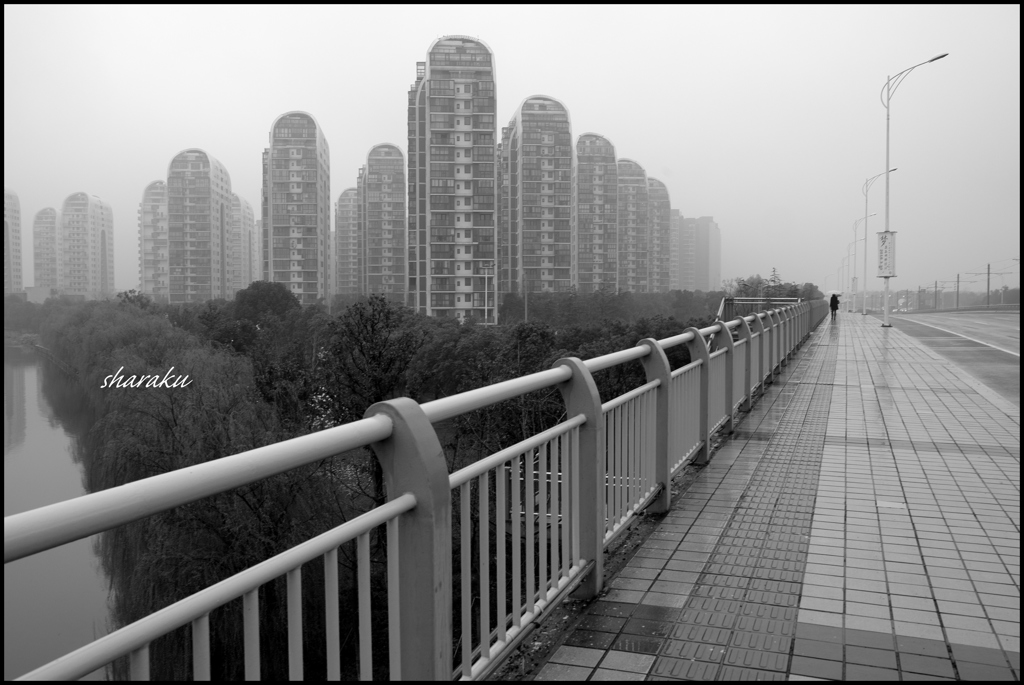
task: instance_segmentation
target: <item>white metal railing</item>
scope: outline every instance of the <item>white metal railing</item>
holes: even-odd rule
[[[721,426],[732,413],[726,405],[727,388],[726,383],[727,379],[726,368],[730,361],[727,355],[727,351],[723,349],[710,354],[710,384],[709,409],[711,420],[712,431]]]
[[[585,361],[565,358],[548,370],[418,405],[405,397],[371,406],[359,421],[4,518],[5,563],[360,447],[372,446],[384,473],[390,501],[352,520],[122,628],[27,674],[24,678],[77,678],[128,655],[133,679],[149,678],[149,643],[189,624],[195,678],[210,678],[210,612],[241,597],[246,678],[259,678],[259,587],[284,575],[287,581],[287,662],[291,678],[303,677],[302,564],[324,558],[327,676],[339,677],[338,548],[356,540],[358,603],[357,615],[360,680],[373,678],[369,556],[371,532],[386,526],[387,566],[388,664],[391,679],[485,678],[548,611],[573,588],[591,597],[602,588],[604,548],[645,506],[661,512],[669,506],[670,477],[689,461],[707,462],[711,435],[717,427],[732,430],[734,409],[755,399],[826,312],[825,301],[799,304],[722,322]],[[559,389],[569,418],[450,475],[433,424],[547,387]],[[648,382],[602,403],[592,373],[636,360],[643,362]],[[692,361],[679,369],[670,369],[665,351],[686,344]],[[453,536],[458,527],[458,588],[453,588]],[[453,667],[452,644],[460,661]],[[458,502],[457,522],[451,507]]]
[[[606,524],[604,544],[608,544],[635,513],[644,508],[655,489],[652,464],[645,456],[653,452],[656,428],[653,404],[656,400],[654,391],[661,383],[655,379],[602,405],[606,445],[605,452],[605,498]]]

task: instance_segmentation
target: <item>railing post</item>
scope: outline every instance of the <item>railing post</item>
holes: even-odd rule
[[[766,323],[764,332],[768,339],[768,368],[765,375],[768,379],[766,382],[773,385],[775,376],[774,369],[776,361],[776,340],[775,321],[770,310],[765,310],[765,317]]]
[[[409,492],[416,497],[416,506],[398,519],[398,587],[399,645],[391,645],[400,652],[401,673],[391,673],[391,679],[450,681],[452,676],[451,519],[451,499],[446,459],[434,429],[419,405],[409,398],[399,398],[374,404],[366,410],[365,417],[384,414],[394,422],[391,437],[371,445],[382,468],[389,501]]]
[[[697,328],[689,327],[682,332],[691,332],[694,338],[686,343],[692,361],[701,360],[699,381],[700,385],[699,428],[699,437],[702,445],[694,456],[694,462],[698,464],[706,464],[710,456],[710,451],[709,400],[710,359],[707,345]]]
[[[750,411],[752,407],[752,394],[751,390],[752,370],[752,331],[744,318],[741,316],[735,319],[738,323],[736,330],[741,341],[745,341],[744,348],[744,398],[741,408],[744,411]]]
[[[782,324],[782,353],[780,361],[780,366],[787,366],[790,353],[792,348],[791,339],[791,320],[789,308],[785,307],[780,309],[780,316]]]
[[[757,377],[758,398],[764,395],[765,389],[765,379],[764,362],[766,345],[768,344],[765,326],[760,316],[754,313],[754,330],[752,334],[757,332],[759,341],[757,359]]]
[[[781,331],[781,322],[778,311],[774,309],[767,312],[769,320],[771,321],[771,338],[770,365],[769,373],[773,383],[776,377],[781,371],[780,360],[779,362],[781,345],[780,335]]]
[[[724,428],[727,435],[734,432],[734,355],[735,345],[730,331],[722,319],[715,322],[720,328],[720,332],[714,336],[709,347],[709,352],[725,349],[726,353],[724,398],[728,417]]]
[[[605,497],[606,461],[604,422],[600,396],[591,373],[577,357],[559,359],[554,366],[567,366],[572,372],[572,378],[558,386],[566,406],[567,416],[572,417],[583,414],[587,421],[580,427],[578,449],[579,477],[580,554],[582,560],[594,560],[594,568],[573,593],[574,598],[588,599],[595,596],[601,591],[603,584],[604,535],[606,523]]]
[[[661,345],[653,337],[639,341],[636,346],[646,346],[650,353],[641,360],[644,366],[647,381],[660,380],[656,393],[656,432],[654,460],[654,472],[656,481],[662,485],[662,490],[658,498],[650,503],[649,508],[652,513],[662,513],[669,510],[671,503],[670,449],[670,422],[675,416],[678,408],[670,407],[671,366]]]

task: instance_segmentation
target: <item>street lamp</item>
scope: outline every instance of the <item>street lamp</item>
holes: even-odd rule
[[[885,212],[885,242],[887,246],[892,246],[889,223],[890,188],[889,184],[890,164],[890,132],[891,98],[898,87],[911,72],[918,67],[944,58],[949,53],[943,53],[931,59],[906,69],[895,76],[889,78],[880,93],[880,98],[886,110],[886,138],[885,185],[886,189]],[[890,262],[882,277],[884,277],[883,327],[891,327],[889,320],[889,278],[895,276],[895,264]]]
[[[855,268],[851,268],[851,255],[850,248],[856,246],[856,239],[846,245],[846,253],[844,257],[844,273],[845,275],[844,286],[848,288],[847,292],[851,293],[851,298],[855,298],[853,283]],[[848,312],[852,311],[853,306],[850,299],[845,302],[845,311]]]
[[[863,281],[862,286],[864,289],[864,296],[862,310],[862,315],[866,315],[867,287],[866,289],[867,279],[867,268],[868,256],[867,245],[868,225],[867,220],[869,216],[874,216],[875,213],[868,215],[868,196],[871,186],[880,177],[886,172],[884,172],[867,179],[862,187],[862,192],[865,198],[864,235],[864,242]],[[888,171],[895,171],[898,169],[894,167]]]
[[[852,265],[853,283],[851,290],[852,302],[850,312],[856,312],[856,299],[857,291],[855,278],[856,276],[856,258],[857,226],[862,221],[866,222],[868,217],[876,215],[876,212],[869,215],[867,213],[864,218],[859,218],[853,223],[854,242],[853,261]],[[865,249],[864,262],[866,271],[867,254],[866,241],[866,227],[865,230]],[[866,301],[866,275],[863,283],[861,285],[864,289]]]

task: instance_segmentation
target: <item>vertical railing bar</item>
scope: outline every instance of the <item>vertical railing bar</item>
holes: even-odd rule
[[[489,542],[490,525],[489,520],[489,470],[480,475],[477,483],[479,506],[479,515],[478,520],[479,532],[480,594],[480,658],[488,658],[490,654],[490,586],[489,567],[490,563]]]
[[[402,680],[403,675],[401,667],[402,661],[401,626],[400,570],[399,559],[400,552],[399,541],[399,517],[387,521],[388,591],[389,651],[389,680]]]
[[[572,564],[574,565],[580,561],[580,528],[579,489],[579,435],[580,427],[572,428],[571,451],[571,460],[572,514]]]
[[[472,629],[471,606],[472,593],[471,580],[471,513],[470,509],[471,493],[471,481],[467,481],[460,486],[460,528],[461,550],[461,650],[463,670],[464,675],[471,673],[472,655]]]
[[[526,593],[525,597],[527,610],[531,613],[535,611],[536,600],[535,587],[535,560],[534,547],[535,543],[534,522],[534,460],[533,451],[525,455],[526,472],[525,476],[526,494],[524,510],[526,517]]]
[[[552,454],[550,460],[551,483],[550,487],[551,495],[550,517],[551,521],[550,547],[551,551],[550,568],[550,587],[557,587],[560,573],[560,563],[559,544],[561,537],[559,531],[560,520],[559,501],[560,476],[561,472],[560,465],[560,457],[562,441],[562,436],[558,435],[552,442]]]
[[[632,482],[632,461],[635,457],[636,447],[635,412],[637,405],[634,399],[623,406],[626,438],[626,448],[623,455],[623,472],[621,510],[617,523],[622,521],[629,509],[630,505]]]
[[[258,593],[260,589],[256,588],[243,594],[243,631],[244,659],[245,663],[244,670],[246,680],[260,680],[261,675],[260,656],[259,623],[259,602]]]
[[[647,472],[646,463],[648,454],[653,455],[649,438],[649,413],[653,411],[651,395],[651,391],[647,391],[640,406],[639,427],[641,434],[641,446],[637,463],[637,488],[638,496],[631,508],[635,510],[646,491],[646,482]]]
[[[370,584],[370,533],[366,532],[357,537],[357,580],[359,636],[359,679],[366,681],[373,680],[372,623],[371,591]]]
[[[538,568],[538,592],[540,597],[545,597],[547,589],[547,541],[548,519],[547,484],[549,471],[548,467],[549,459],[548,460],[550,440],[537,449],[539,469],[538,476]]]
[[[606,535],[611,529],[611,523],[616,514],[614,481],[618,448],[618,442],[617,409],[613,409],[607,415],[607,426],[606,430],[608,446],[606,464],[607,464],[605,510],[605,531]]]
[[[613,441],[614,437],[614,425],[613,421],[614,413],[614,409],[610,412],[601,414],[604,422],[605,456],[605,467],[606,475],[604,479],[605,483],[604,491],[605,511],[609,511],[611,507],[610,501],[611,493],[610,487],[612,466],[614,455]]]
[[[637,451],[633,458],[633,471],[632,475],[633,491],[633,497],[630,502],[630,506],[625,509],[627,514],[635,509],[640,499],[641,484],[640,475],[643,472],[640,464],[643,460],[646,437],[644,434],[644,410],[647,404],[647,394],[646,392],[638,398],[633,414],[636,418],[637,436]]]
[[[301,566],[287,572],[286,578],[287,594],[287,619],[289,680],[303,680],[303,652]]]
[[[629,494],[628,490],[629,484],[628,480],[632,447],[632,407],[635,403],[631,401],[621,406],[621,419],[623,427],[623,447],[620,460],[619,481],[619,508],[616,518],[616,528],[623,517],[628,505]]]
[[[620,405],[619,410],[619,421],[621,428],[620,448],[617,468],[618,486],[616,489],[617,501],[616,512],[614,522],[610,530],[614,530],[621,519],[625,506],[624,500],[626,495],[623,490],[624,483],[623,479],[626,469],[626,460],[628,456],[630,427],[628,423],[627,407]]]
[[[516,456],[512,461],[511,473],[516,481],[511,489],[512,502],[511,511],[512,516],[513,576],[512,590],[513,594],[513,624],[516,628],[521,627],[522,611],[522,604],[521,589],[523,580],[522,575],[522,548],[523,542],[521,518],[526,507],[521,501],[520,490],[522,483],[521,469],[523,468],[521,456]]]
[[[129,668],[131,681],[148,681],[150,678],[150,669],[149,642],[141,647],[130,652],[129,659]]]
[[[209,617],[208,613],[191,621],[193,660],[193,680],[202,681],[207,681],[211,680]]]
[[[507,635],[506,629],[508,612],[506,592],[506,552],[507,542],[505,530],[505,518],[507,510],[506,501],[506,469],[503,465],[500,475],[496,472],[495,477],[496,494],[495,504],[496,533],[495,537],[496,555],[496,573],[495,577],[496,593],[496,620],[498,631],[498,641],[505,642]]]
[[[324,555],[325,604],[327,675],[327,680],[340,680],[340,626],[338,574],[338,551],[336,547]]]
[[[571,556],[570,537],[570,526],[572,521],[570,514],[569,480],[571,476],[569,451],[571,444],[571,431],[560,437],[561,471],[560,485],[561,489],[561,534],[562,538],[561,547],[561,576],[567,576],[570,565],[569,560]]]

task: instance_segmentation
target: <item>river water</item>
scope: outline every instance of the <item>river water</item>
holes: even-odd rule
[[[29,350],[4,347],[4,517],[85,494],[81,464],[75,462],[75,441],[87,431],[93,420],[81,388],[48,362]],[[12,679],[108,633],[107,584],[90,537],[4,565],[4,679]],[[102,669],[91,675],[90,679],[103,677]]]

